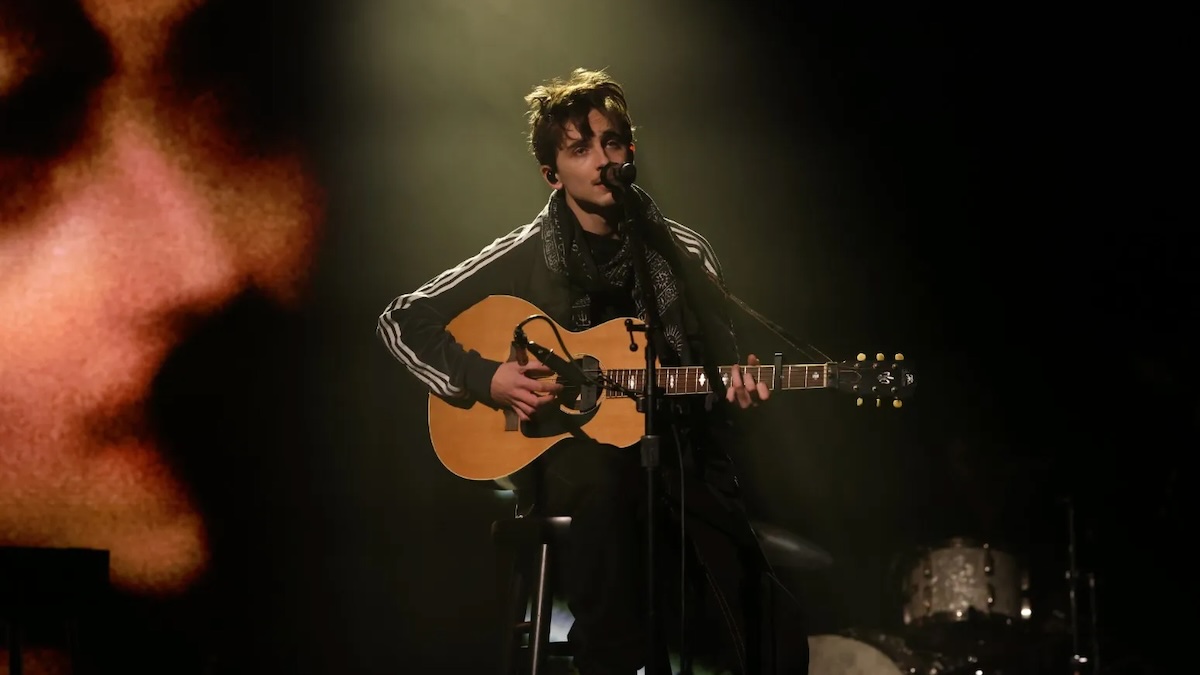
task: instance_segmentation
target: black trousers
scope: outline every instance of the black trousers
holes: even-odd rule
[[[549,451],[529,470],[512,477],[524,502],[534,493],[543,514],[572,516],[571,542],[560,557],[555,573],[575,621],[568,636],[580,675],[633,675],[652,655],[646,654],[645,529],[646,475],[638,447],[625,449],[567,440]],[[764,599],[754,581],[748,582],[758,550],[699,519],[689,519],[687,542],[682,541],[677,508],[670,508],[665,484],[659,491],[663,504],[656,507],[658,534],[655,545],[661,638],[659,644],[681,649],[683,639],[702,665],[717,665],[743,673],[742,663],[755,672],[807,673],[807,645],[794,601],[784,593],[782,603],[771,593],[765,594],[776,611],[783,609],[791,624],[781,636],[778,622],[767,621],[768,638],[795,647],[789,653],[790,664],[766,667],[749,648],[739,652],[737,641],[748,639],[740,614]],[[701,486],[686,489],[686,511],[705,510],[706,490]],[[679,466],[674,447],[663,447],[662,462],[665,467]],[[680,613],[682,599],[690,609]]]

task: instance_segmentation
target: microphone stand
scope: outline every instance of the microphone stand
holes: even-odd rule
[[[646,528],[645,533],[647,633],[647,648],[646,675],[664,675],[660,670],[662,664],[659,658],[657,582],[655,566],[657,478],[660,461],[660,438],[657,427],[657,417],[661,396],[657,383],[656,366],[657,353],[654,337],[659,320],[655,294],[646,264],[644,242],[636,227],[640,214],[636,197],[631,186],[614,183],[610,188],[623,209],[624,217],[619,227],[620,233],[630,241],[633,265],[643,297],[643,304],[647,309],[645,322],[639,326],[627,318],[625,325],[631,336],[634,331],[645,333],[645,387],[642,397],[636,402],[638,411],[644,415],[644,434],[640,441],[641,459],[646,479]],[[637,344],[631,339],[630,350],[636,350]]]
[[[646,675],[669,675],[670,667],[665,651],[660,657],[656,568],[655,564],[657,480],[660,461],[660,438],[658,434],[657,421],[662,395],[657,385],[656,365],[657,356],[654,336],[660,321],[655,293],[645,261],[645,243],[637,227],[641,214],[633,185],[636,172],[631,161],[614,173],[602,169],[602,181],[610,190],[623,209],[623,218],[618,228],[622,235],[629,238],[634,269],[647,311],[646,321],[640,326],[627,319],[624,326],[630,335],[629,349],[636,352],[637,346],[632,337],[633,332],[643,332],[646,336],[645,392],[636,402],[638,411],[644,415],[645,429],[640,445],[642,466],[645,470],[647,500],[645,542],[646,573],[647,647]],[[814,359],[809,349],[815,351],[828,362],[833,360],[811,345],[805,350],[800,340],[729,292],[717,277],[711,279],[721,294],[792,347]],[[781,372],[782,354],[776,353],[776,376]],[[689,672],[686,644],[683,648],[684,671]]]

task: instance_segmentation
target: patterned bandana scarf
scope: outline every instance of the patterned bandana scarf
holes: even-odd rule
[[[645,305],[641,285],[633,264],[633,247],[628,237],[622,238],[620,250],[608,261],[600,265],[594,263],[578,222],[565,202],[565,194],[559,190],[549,202],[547,218],[542,230],[544,256],[549,270],[565,275],[573,282],[572,319],[578,331],[593,325],[592,300],[594,294],[628,293],[632,295],[639,320],[647,321],[649,309]],[[673,355],[662,354],[659,361],[686,364],[692,362],[692,351],[686,337],[685,323],[691,324],[682,305],[679,286],[669,263],[651,244],[652,237],[660,241],[673,241],[667,223],[652,199],[638,187],[634,186],[648,235],[643,237],[648,273],[654,291],[655,309],[661,322],[662,334]]]

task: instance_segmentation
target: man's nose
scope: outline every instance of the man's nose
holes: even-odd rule
[[[609,152],[604,147],[600,147],[596,153],[598,170],[602,168],[612,161]]]
[[[198,313],[214,309],[237,293],[239,272],[233,250],[220,231],[216,216],[221,190],[216,177],[205,173],[201,159],[182,140],[164,132],[161,127],[137,114],[106,116],[96,149],[78,168],[70,198],[64,201],[67,216],[80,230],[80,241],[90,242],[84,253],[94,273],[92,279],[113,310],[144,321],[148,314]]]

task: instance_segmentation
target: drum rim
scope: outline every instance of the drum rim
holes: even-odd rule
[[[973,623],[994,623],[1009,626],[1023,625],[1027,622],[1019,616],[1013,616],[996,611],[992,612],[982,612],[976,609],[975,613],[966,612],[960,617],[951,612],[943,611],[932,612],[914,618],[905,626],[916,627],[935,624],[945,625]]]
[[[986,538],[975,536],[966,535],[945,537],[917,547],[924,551],[943,550],[957,548],[980,549],[987,549],[1000,553],[1006,554],[1015,558],[1019,557],[1013,547],[1009,546],[1007,542],[993,538]]]

